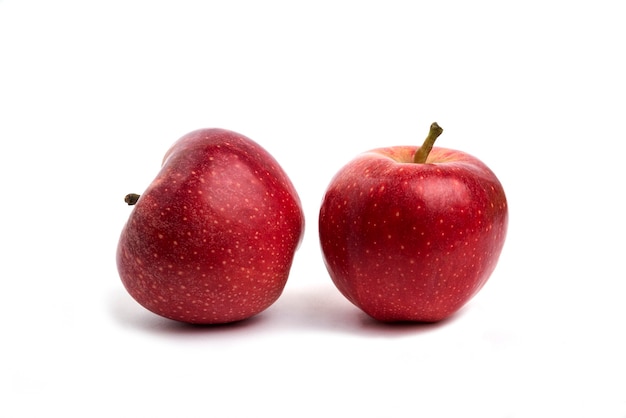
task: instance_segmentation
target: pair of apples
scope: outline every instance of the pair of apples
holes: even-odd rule
[[[259,313],[274,303],[283,292],[296,251],[304,234],[304,215],[296,189],[276,160],[261,146],[245,136],[224,129],[201,129],[183,136],[166,152],[160,172],[142,195],[128,195],[125,200],[134,207],[120,237],[117,252],[117,267],[124,286],[135,300],[149,310],[166,318],[194,324],[218,324],[243,320]],[[505,240],[508,218],[507,202],[502,185],[491,170],[478,159],[463,152],[432,146],[443,130],[434,122],[423,146],[399,146],[376,149],[362,154],[343,167],[332,180],[324,196],[319,214],[319,237],[326,267],[335,285],[346,298],[373,318],[386,322],[406,321],[435,322],[451,316],[481,289],[495,268]]]

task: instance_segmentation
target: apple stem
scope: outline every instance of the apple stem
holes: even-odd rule
[[[125,195],[124,201],[130,206],[135,205],[138,200],[140,196],[140,195],[132,193]]]
[[[413,161],[416,163],[422,164],[426,162],[427,158],[433,147],[435,141],[441,134],[444,130],[436,123],[438,122],[433,122],[430,127],[430,130],[428,135],[424,141],[421,147],[415,152]]]

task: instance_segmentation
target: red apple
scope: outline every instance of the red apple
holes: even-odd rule
[[[132,297],[147,309],[164,317],[184,322],[200,324],[226,323],[246,319],[266,309],[280,296],[286,283],[295,252],[302,238],[304,227],[304,218],[299,198],[289,178],[273,157],[257,143],[235,132],[219,129],[205,129],[192,132],[179,139],[166,154],[160,172],[142,195],[127,195],[126,202],[135,205],[121,234],[117,251],[117,266],[123,284]]]
[[[334,283],[345,297],[372,317],[384,322],[403,321],[434,322],[447,318],[457,311],[481,289],[495,268],[505,240],[508,219],[507,202],[502,185],[491,170],[478,159],[464,152],[432,146],[442,129],[434,122],[423,147],[403,146],[375,149],[359,156],[342,168],[331,181],[322,202],[319,217],[319,237],[326,267]]]

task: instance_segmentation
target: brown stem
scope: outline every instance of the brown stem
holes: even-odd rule
[[[138,200],[140,196],[140,195],[132,193],[129,194],[124,197],[125,204],[126,202],[129,206],[134,205],[135,205]]]
[[[430,130],[428,135],[421,147],[415,152],[413,162],[422,164],[425,163],[429,154],[433,147],[435,141],[441,134],[444,130],[435,122],[433,122],[430,127]]]

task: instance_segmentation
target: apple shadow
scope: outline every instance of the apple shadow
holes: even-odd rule
[[[261,314],[245,320],[224,324],[205,325],[199,324],[191,324],[173,320],[162,317],[147,310],[141,306],[122,290],[114,291],[110,296],[109,309],[112,317],[118,324],[125,328],[130,328],[153,334],[166,335],[178,335],[217,334],[230,333],[238,330],[247,329],[264,320]]]
[[[382,322],[370,317],[366,315],[363,318],[360,326],[362,332],[370,335],[389,336],[397,336],[410,335],[435,331],[443,328],[456,321],[463,312],[459,312],[446,319],[436,322],[411,322],[407,321],[403,322]]]
[[[295,289],[286,289],[284,293],[268,313],[268,320],[277,322],[277,326],[304,330],[343,333],[368,337],[397,337],[408,336],[437,330],[456,320],[462,315],[462,311],[445,320],[434,323],[404,322],[385,323],[374,319],[349,302],[332,284],[327,284]]]
[[[365,337],[387,338],[408,336],[435,331],[457,320],[463,313],[463,309],[448,319],[434,323],[404,322],[385,323],[372,318],[351,303],[330,283],[293,288],[288,285],[279,299],[265,311],[245,320],[226,324],[206,325],[194,325],[165,318],[148,311],[137,303],[122,289],[112,292],[109,299],[109,309],[114,320],[123,327],[138,330],[155,335],[230,335],[234,334],[250,335],[253,329],[255,333],[262,332],[277,332],[287,331],[291,333],[308,332],[340,333]]]

